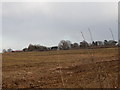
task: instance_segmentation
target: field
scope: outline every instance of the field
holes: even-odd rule
[[[3,68],[3,77],[2,75],[3,81],[3,88],[117,88],[118,86],[118,49],[116,48],[102,48],[98,49],[88,49],[68,50],[53,51],[35,52],[25,52],[9,53],[5,53],[2,55],[3,59],[2,62]]]

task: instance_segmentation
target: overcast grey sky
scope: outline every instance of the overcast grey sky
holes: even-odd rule
[[[118,3],[108,2],[15,2],[5,2],[7,3],[3,3],[2,10],[2,22],[3,30],[2,34],[3,40],[3,48],[8,49],[6,48],[18,49],[22,49],[30,44],[38,44],[48,46],[53,46],[58,44],[60,40],[69,40],[73,43],[76,42],[78,43],[83,40],[83,39],[80,32],[82,31],[87,41],[90,42],[90,37],[88,29],[88,27],[90,28],[93,35],[93,39],[96,40],[103,40],[107,39],[108,40],[112,39],[111,32],[110,34],[109,28],[111,28],[113,32],[114,36],[117,41],[118,37],[118,28],[117,24],[118,16]]]

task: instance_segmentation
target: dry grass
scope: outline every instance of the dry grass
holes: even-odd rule
[[[11,53],[7,53],[3,54],[3,88],[63,88],[63,86],[60,75],[60,68],[61,68],[65,85],[65,88],[101,88],[99,87],[108,88],[113,88],[118,87],[117,77],[118,73],[118,52],[117,48],[105,48],[101,49],[97,49],[93,50],[91,49],[67,50],[55,51],[35,52],[29,52]],[[91,53],[94,53],[94,57],[91,57]],[[60,62],[61,67],[59,67],[59,60]]]

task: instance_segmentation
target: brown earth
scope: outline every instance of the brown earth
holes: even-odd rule
[[[3,56],[3,77],[2,75],[3,81],[2,88],[117,88],[118,86],[118,49],[116,48],[103,48],[101,49],[87,49],[71,50],[55,51],[35,52],[30,52],[10,53],[4,53]]]

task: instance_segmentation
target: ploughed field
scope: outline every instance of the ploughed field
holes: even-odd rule
[[[2,56],[3,60],[2,61],[2,68],[3,72],[2,75],[3,82],[2,87],[5,88],[117,88],[118,86],[118,49],[116,48],[101,48],[99,49],[87,49],[67,50],[53,51],[33,52],[24,52],[8,53],[4,53]]]

